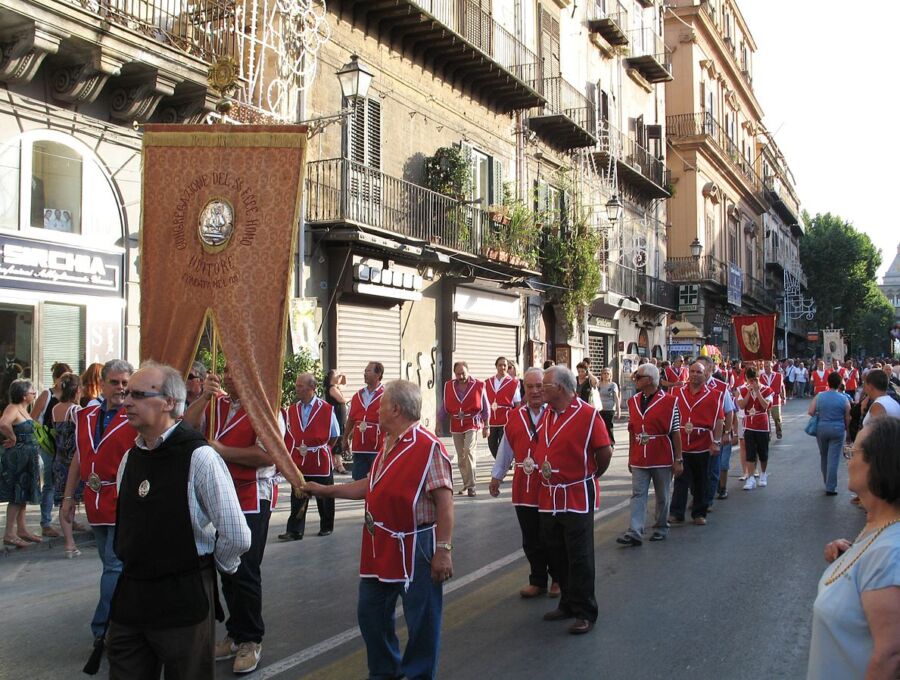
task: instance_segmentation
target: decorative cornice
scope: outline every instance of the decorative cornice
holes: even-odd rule
[[[11,41],[0,44],[0,81],[9,83],[30,82],[43,62],[45,57],[58,51],[61,39],[32,26],[31,29],[14,36]]]

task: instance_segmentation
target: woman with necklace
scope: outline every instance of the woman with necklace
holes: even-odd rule
[[[862,430],[854,443],[848,464],[849,488],[858,494],[867,512],[867,524],[852,543],[842,538],[832,542],[825,547],[825,560],[831,563],[821,578],[813,610],[813,623],[807,679],[812,680],[823,678],[863,678],[876,680],[900,677],[900,418],[880,418]]]
[[[12,382],[9,388],[9,402],[0,418],[0,437],[3,449],[0,460],[0,502],[8,502],[6,523],[3,541],[3,545],[18,548],[26,547],[30,542],[39,543],[42,539],[27,530],[25,523],[25,509],[27,503],[38,504],[41,498],[40,469],[38,446],[34,437],[33,422],[27,410],[36,398],[36,391],[30,380],[20,379]]]

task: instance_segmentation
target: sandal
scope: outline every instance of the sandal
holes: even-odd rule
[[[20,538],[16,537],[14,538],[3,538],[3,545],[5,546],[14,547],[18,549],[28,547],[29,543]]]
[[[78,557],[83,553],[77,548],[67,549],[64,552],[66,559],[72,559]]]
[[[22,534],[18,534],[18,538],[28,542],[35,543],[40,543],[44,540],[36,535],[25,532],[27,533]]]

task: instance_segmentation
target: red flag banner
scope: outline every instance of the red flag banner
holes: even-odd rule
[[[767,315],[745,316],[732,316],[733,322],[742,360],[767,360],[775,358],[775,341],[777,313]]]
[[[168,363],[187,374],[207,319],[212,318],[236,389],[258,436],[280,470],[293,484],[301,479],[284,445],[277,421],[280,400],[289,293],[305,163],[307,132],[304,126],[146,125],[143,143],[143,179],[140,259],[141,295],[141,358]]]

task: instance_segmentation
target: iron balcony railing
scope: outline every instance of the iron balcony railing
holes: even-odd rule
[[[630,66],[637,68],[652,83],[672,80],[672,66],[671,51],[665,44],[663,37],[651,28],[632,29],[628,34],[629,39],[627,60]]]
[[[307,205],[305,218],[310,225],[346,223],[376,229],[478,256],[483,255],[496,238],[499,227],[492,220],[486,210],[395,177],[351,160],[338,158],[308,162],[306,174]]]
[[[783,269],[787,269],[794,277],[798,279],[803,287],[807,288],[807,280],[805,274],[799,264],[796,253],[789,250],[785,244],[783,234],[776,247],[774,238],[770,236],[765,239],[765,260],[766,264],[774,264]]]
[[[591,31],[600,34],[612,45],[627,45],[629,40],[627,27],[628,23],[628,12],[622,4],[613,6],[611,1],[609,11],[603,5],[607,4],[594,1],[589,3],[587,22]]]
[[[676,310],[676,289],[674,285],[633,268],[608,261],[606,265],[606,280],[607,290],[626,297],[632,296],[638,299],[642,304],[672,310]]]
[[[762,182],[752,163],[743,156],[740,150],[710,113],[706,112],[673,115],[666,118],[666,136],[673,139],[704,136],[710,139],[729,160],[734,168],[747,182],[753,191],[759,194],[762,190]]]
[[[743,277],[743,292],[745,296],[749,295],[753,299],[766,310],[774,310],[776,306],[774,294],[765,286],[764,282],[751,275],[745,273]]]
[[[780,202],[784,209],[779,211],[785,219],[796,221],[800,219],[800,213],[799,204],[781,180],[774,176],[770,176],[765,179],[765,186],[776,204]]]
[[[633,136],[621,132],[608,121],[600,121],[598,128],[599,135],[598,149],[601,153],[614,156],[619,162],[624,162],[659,187],[666,188],[669,183],[669,172],[666,167],[664,160],[658,158],[637,142]]]
[[[241,0],[99,0],[64,0],[69,4],[94,13],[104,21],[133,30],[160,42],[169,44],[185,52],[208,62],[212,62],[214,57],[233,56],[237,53],[237,14],[242,4]]]
[[[533,89],[543,95],[547,102],[545,106],[531,110],[530,118],[551,115],[563,115],[584,131],[592,135],[595,128],[595,108],[587,97],[574,86],[560,76],[556,76],[533,81],[530,85]]]
[[[536,54],[532,51],[512,33],[496,21],[483,5],[475,0],[415,0],[410,3],[417,6],[434,17],[452,31],[460,36],[491,58],[525,84],[539,77],[539,62]]]
[[[726,264],[713,256],[707,256],[696,258],[690,256],[686,257],[671,257],[667,259],[666,267],[668,274],[668,280],[677,283],[686,283],[706,281],[714,283],[724,287],[728,286],[728,268]]]

